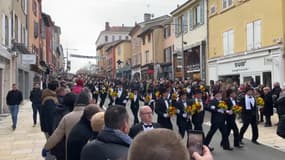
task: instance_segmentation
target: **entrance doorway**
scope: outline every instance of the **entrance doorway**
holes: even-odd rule
[[[272,88],[272,77],[271,72],[263,72],[263,83],[264,85],[269,87]]]

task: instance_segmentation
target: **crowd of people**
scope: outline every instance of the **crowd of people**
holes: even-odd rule
[[[86,77],[77,77],[71,82],[59,80],[51,80],[46,89],[41,90],[39,84],[35,84],[30,96],[33,110],[33,125],[37,126],[37,113],[40,112],[40,126],[47,139],[41,154],[48,159],[67,160],[112,159],[140,160],[163,159],[171,159],[175,154],[180,159],[187,160],[192,156],[196,160],[209,160],[213,159],[210,151],[214,150],[210,145],[212,137],[218,129],[222,134],[220,146],[225,150],[233,150],[229,141],[229,136],[232,130],[234,137],[233,146],[238,149],[243,147],[243,136],[250,124],[252,128],[252,142],[258,145],[258,124],[262,123],[265,117],[265,127],[272,127],[271,117],[275,107],[279,116],[285,115],[285,89],[282,90],[279,83],[275,83],[272,90],[267,86],[255,86],[250,82],[239,86],[237,82],[227,83],[222,81],[212,82],[208,86],[202,81],[173,81],[169,80],[149,81],[137,81],[97,79]],[[192,130],[204,132],[203,155],[196,153],[192,154],[183,142],[183,138]],[[211,123],[210,130],[206,133],[203,128],[204,117],[206,111],[211,112]],[[14,96],[19,96],[15,85],[12,91],[7,96],[7,100]],[[131,123],[126,107],[129,102],[133,119]],[[237,117],[243,122],[241,129],[237,127],[236,121]],[[12,115],[13,123],[12,129],[16,129],[15,116]],[[178,126],[178,134],[173,131],[173,124]],[[157,114],[157,120],[153,121],[153,113]],[[10,104],[12,110],[16,101]],[[171,120],[176,118],[176,124]]]

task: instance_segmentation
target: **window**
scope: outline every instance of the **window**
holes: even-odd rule
[[[127,40],[130,38],[127,36],[124,38]]]
[[[170,25],[166,25],[168,26],[165,26],[164,31],[164,37],[165,39],[171,36],[171,29]]]
[[[210,9],[210,15],[212,15],[216,14],[216,6],[211,6]]]
[[[105,36],[105,42],[108,42],[108,36]]]
[[[19,26],[18,22],[18,18],[15,14],[15,39],[18,43],[18,32],[19,34],[18,29],[18,24]]]
[[[151,34],[149,32],[148,37],[148,42],[152,41],[151,40]]]
[[[196,6],[190,9],[189,14],[189,22],[190,30],[192,30],[196,27],[200,25],[204,24],[204,0],[201,0],[199,4]]]
[[[41,36],[44,40],[46,37],[46,29],[43,21],[41,21]]]
[[[228,31],[223,33],[223,39],[224,55],[226,55],[233,54],[234,52],[234,31],[232,30]]]
[[[261,20],[256,20],[258,21],[252,22],[247,24],[247,50],[257,49],[261,47]]]
[[[145,59],[147,65],[149,62],[149,51],[145,51]]]
[[[222,0],[223,4],[223,9],[224,9],[231,7],[233,4],[233,0]]]
[[[34,15],[37,16],[37,4],[35,0],[33,0],[32,9]]]
[[[38,38],[39,30],[39,24],[36,22],[34,22],[34,38]]]
[[[142,38],[143,45],[145,45],[145,37]]]
[[[170,63],[171,62],[172,52],[172,47],[167,47],[169,48],[164,49],[164,62],[166,63]]]
[[[117,50],[118,55],[122,54],[121,53],[121,47],[119,46],[118,45]]]
[[[186,33],[188,29],[187,18],[188,17],[187,14],[184,14],[178,17],[176,17],[174,21],[175,21],[175,35],[178,36],[181,34],[183,28],[184,33]]]
[[[119,40],[123,39],[122,38],[121,34],[119,37]]]
[[[112,41],[115,41],[115,36],[113,34],[112,39]]]
[[[2,44],[5,44],[3,45],[8,46],[9,44],[9,22],[8,18],[4,13],[2,16]]]
[[[26,15],[27,15],[27,0],[22,0],[21,3],[22,10],[23,10]]]

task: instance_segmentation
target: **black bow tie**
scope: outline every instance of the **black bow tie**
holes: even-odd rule
[[[143,128],[152,128],[154,126],[152,125],[144,125],[146,124],[142,125],[145,127]]]

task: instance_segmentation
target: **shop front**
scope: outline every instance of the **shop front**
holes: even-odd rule
[[[140,65],[136,65],[138,66],[133,66],[131,69],[131,74],[132,80],[141,80],[141,69]]]
[[[142,80],[147,80],[154,79],[154,69],[153,64],[147,64],[143,66],[142,65],[141,72]]]
[[[223,80],[228,82],[232,82],[236,81],[240,84],[243,84],[252,80],[255,82],[256,86],[260,84],[266,85],[271,87],[274,82],[278,82],[283,83],[284,81],[283,73],[284,75],[283,59],[282,55],[283,55],[282,51],[280,47],[276,47],[274,48],[266,49],[262,49],[257,52],[240,55],[235,55],[231,57],[227,58],[222,58],[214,60],[210,60],[208,65],[209,71],[209,80]]]
[[[160,65],[161,69],[158,70],[162,72],[159,72],[158,76],[159,80],[160,78],[165,79],[169,79],[169,80],[173,78],[173,70],[172,72],[173,68],[173,67],[171,63],[165,63],[167,64],[162,64]]]

